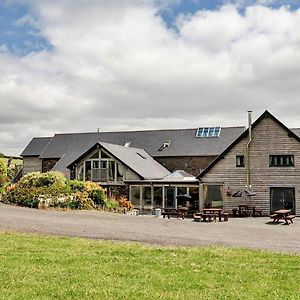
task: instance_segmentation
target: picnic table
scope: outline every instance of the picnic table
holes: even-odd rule
[[[270,215],[270,218],[273,219],[273,223],[279,223],[280,220],[284,220],[287,225],[289,225],[289,220],[292,224],[293,222],[294,217],[295,219],[295,215],[291,215],[291,210],[283,209],[275,211],[274,212],[274,213]]]
[[[202,217],[204,220],[208,219],[209,222],[212,218],[215,222],[217,217],[218,217],[220,222],[222,221],[222,209],[220,208],[203,208],[203,212]]]
[[[188,208],[186,207],[182,207],[177,209],[173,208],[167,208],[163,209],[162,213],[161,214],[165,219],[166,215],[169,220],[171,216],[177,216],[175,217],[184,219],[186,214],[187,214],[188,210]]]
[[[255,206],[251,206],[242,204],[240,205],[238,205],[238,209],[233,209],[233,216],[236,216],[238,214],[239,217],[250,217],[250,216],[254,217],[259,215],[260,217],[262,214],[262,210],[257,209]]]

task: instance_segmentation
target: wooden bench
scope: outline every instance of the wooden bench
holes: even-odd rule
[[[228,220],[229,213],[224,212],[224,213],[221,214],[221,215],[223,218],[224,222],[227,222]]]
[[[204,221],[208,220],[208,222],[211,222],[213,219],[216,223],[216,219],[217,215],[214,214],[204,213],[202,215],[202,220]]]
[[[238,213],[238,209],[237,208],[233,208],[235,209],[232,209],[233,215],[233,217],[237,217]]]
[[[257,216],[262,217],[262,210],[255,209],[254,212],[253,217],[259,217]]]
[[[289,215],[285,218],[288,220],[292,223],[293,223],[293,219],[297,216],[293,215]]]
[[[196,222],[200,222],[202,217],[202,214],[197,213],[193,215],[195,216],[193,216],[194,218],[195,223]]]
[[[164,211],[160,214],[163,216],[164,219],[167,215],[168,219],[170,219],[171,216],[176,216],[176,217],[178,216],[178,212],[173,210],[171,211]]]
[[[269,217],[272,219],[277,219],[278,215],[276,214],[271,214]]]

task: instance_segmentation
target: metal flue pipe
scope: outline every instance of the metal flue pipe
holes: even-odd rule
[[[248,111],[248,136],[249,138],[246,147],[246,186],[249,190],[251,188],[250,163],[250,145],[252,141],[252,111]]]

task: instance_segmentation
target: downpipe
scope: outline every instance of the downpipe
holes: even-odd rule
[[[251,181],[250,164],[250,145],[252,141],[252,111],[248,111],[248,125],[249,139],[246,146],[246,159],[247,157],[246,164],[246,187],[249,189],[251,189]]]

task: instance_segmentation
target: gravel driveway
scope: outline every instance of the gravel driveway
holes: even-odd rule
[[[225,245],[269,250],[283,252],[300,253],[300,218],[295,219],[294,224],[287,226],[282,223],[272,225],[268,223],[270,218],[249,218],[241,219],[237,218],[231,219],[227,222],[205,223],[198,223],[194,222],[190,219],[164,219],[151,216],[135,216],[101,212],[93,211],[63,211],[41,210],[18,207],[0,204],[0,230],[10,230],[22,232],[32,232],[44,234],[85,237],[89,238],[124,241],[133,241],[156,245],[187,246],[212,245]]]

